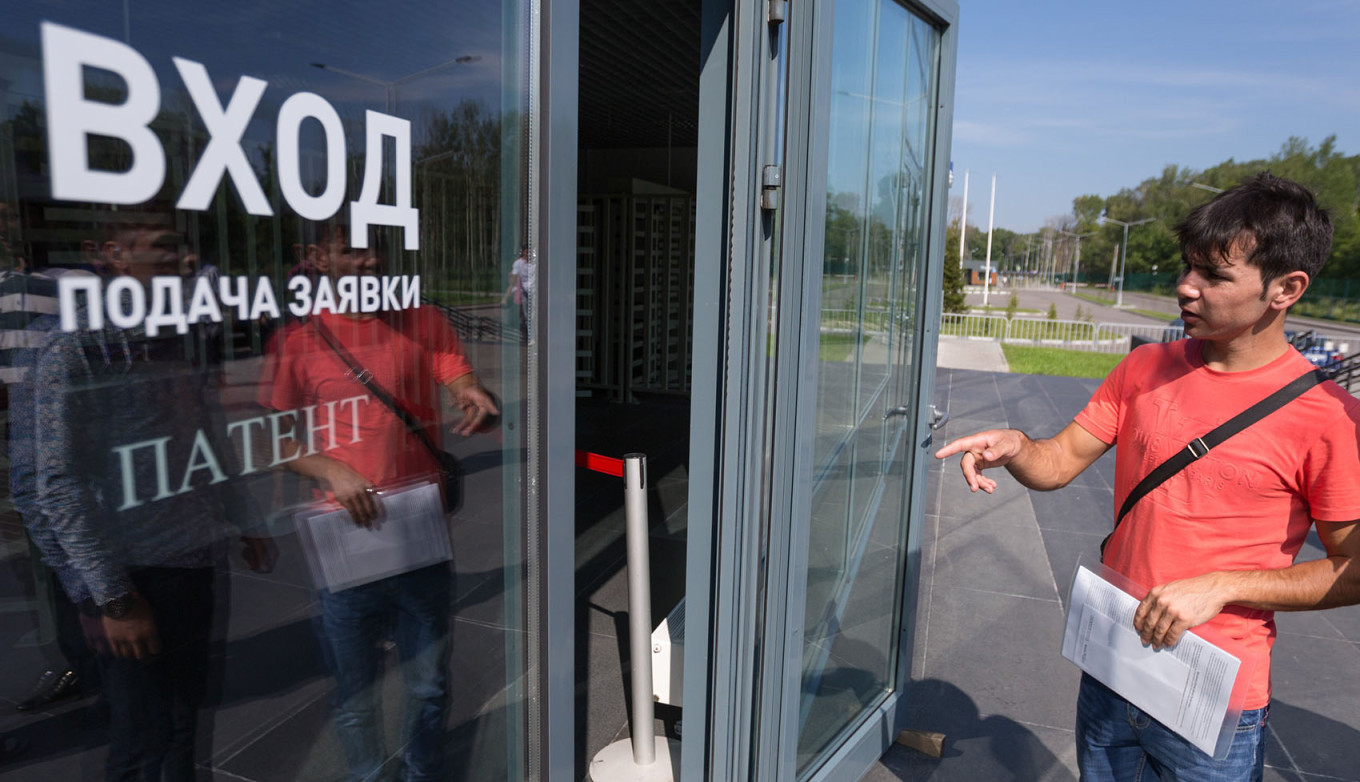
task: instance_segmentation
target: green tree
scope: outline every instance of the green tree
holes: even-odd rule
[[[1156,221],[1129,230],[1128,255],[1124,262],[1128,274],[1149,272],[1154,265],[1164,272],[1179,265],[1179,247],[1173,229],[1194,208],[1213,198],[1213,193],[1193,185],[1197,184],[1225,190],[1265,171],[1300,182],[1314,191],[1320,204],[1328,210],[1334,226],[1333,248],[1322,276],[1332,278],[1360,277],[1360,156],[1347,156],[1336,148],[1336,136],[1329,136],[1316,146],[1299,137],[1290,138],[1271,156],[1248,160],[1229,159],[1201,171],[1169,164],[1156,176],[1104,198],[1104,215],[1128,222],[1154,217]],[[1108,273],[1115,246],[1123,243],[1122,227],[1107,223],[1100,234],[1083,242],[1083,267]],[[1099,197],[1082,195],[1072,203],[1078,225]]]
[[[1048,320],[1057,320],[1057,312],[1056,303],[1051,303],[1046,316]]]
[[[943,311],[947,313],[962,313],[967,311],[963,287],[963,274],[958,261],[959,245],[959,233],[958,222],[956,221],[947,228],[944,258],[943,289]]]

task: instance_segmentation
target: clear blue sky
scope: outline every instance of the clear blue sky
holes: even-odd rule
[[[1360,154],[1360,0],[1150,0],[1118,3],[1093,0],[1046,0],[1040,4],[1005,0],[959,0],[961,14],[952,157],[956,174],[951,196],[962,197],[964,169],[970,169],[969,224],[985,227],[991,174],[997,174],[996,225],[1016,231],[1037,230],[1048,217],[1070,212],[1073,197],[1089,193],[1107,196],[1158,174],[1168,163],[1202,170],[1231,157],[1241,160],[1269,157],[1292,135],[1316,144],[1334,133],[1341,153]]]

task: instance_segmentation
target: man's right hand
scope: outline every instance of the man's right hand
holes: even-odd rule
[[[989,494],[993,492],[997,485],[996,481],[982,474],[982,470],[1004,466],[1020,453],[1028,439],[1021,431],[1013,429],[985,431],[951,441],[935,453],[936,459],[944,459],[956,453],[963,453],[960,465],[964,477],[972,492],[981,490]]]
[[[88,643],[97,653],[141,661],[160,654],[162,649],[152,609],[143,597],[137,596],[126,615],[117,619],[106,616],[81,616],[81,623]]]
[[[952,441],[935,453],[936,458],[942,459],[956,453],[963,453],[961,468],[965,479],[974,493],[979,489],[990,494],[995,490],[997,482],[981,474],[983,470],[1004,466],[1019,483],[1029,489],[1047,491],[1063,487],[1112,447],[1073,421],[1052,438],[1033,440],[1017,429],[989,430]]]
[[[324,458],[327,462],[323,479],[333,494],[335,501],[347,510],[356,524],[363,527],[370,527],[381,513],[373,484],[341,461],[318,455],[311,458]]]

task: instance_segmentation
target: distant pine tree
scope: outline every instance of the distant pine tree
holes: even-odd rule
[[[963,288],[964,286],[963,272],[957,260],[959,256],[959,232],[957,223],[948,228],[944,255],[943,292],[943,311],[947,313],[963,313],[967,311]]]

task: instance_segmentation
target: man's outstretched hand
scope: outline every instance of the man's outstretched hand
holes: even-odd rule
[[[997,485],[996,481],[982,474],[982,470],[1004,466],[1020,453],[1027,438],[1022,432],[1012,429],[985,431],[951,441],[935,453],[936,459],[944,459],[957,453],[963,453],[960,465],[963,475],[971,490],[975,492],[981,490],[989,494],[993,492]]]
[[[451,431],[455,434],[465,437],[492,429],[499,421],[500,410],[493,397],[480,383],[474,374],[470,373],[446,384],[453,398],[454,406],[458,408],[462,415],[461,419],[452,426]]]

